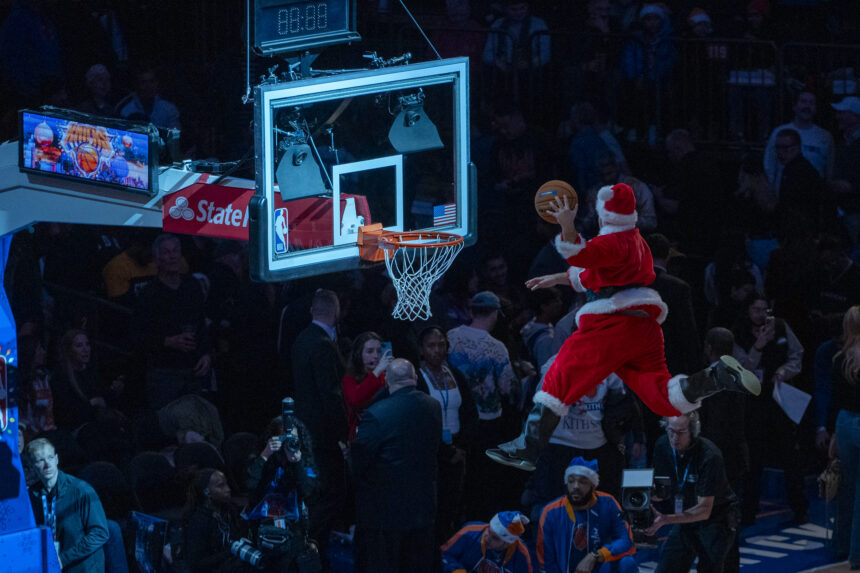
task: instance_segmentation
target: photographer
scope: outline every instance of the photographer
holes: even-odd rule
[[[713,442],[699,436],[700,426],[698,413],[694,411],[685,415],[664,419],[667,434],[657,439],[653,457],[655,475],[668,476],[670,485],[663,491],[656,491],[651,500],[660,502],[661,510],[652,507],[654,514],[653,524],[645,532],[654,536],[663,525],[673,526],[663,547],[656,573],[688,572],[695,559],[699,558],[697,569],[700,573],[719,573],[723,571],[727,554],[735,539],[738,514],[737,500],[726,477],[722,455]]]
[[[294,401],[287,397],[283,402],[283,413],[281,417],[282,435],[271,438],[264,453],[269,454],[263,465],[258,485],[249,497],[249,506],[253,509],[247,519],[259,520],[258,541],[257,545],[263,552],[266,561],[278,564],[278,571],[297,571],[301,573],[321,570],[319,555],[315,545],[308,537],[308,513],[305,501],[317,486],[316,473],[310,453],[311,449],[307,430],[294,413]],[[280,444],[273,444],[276,439]]]

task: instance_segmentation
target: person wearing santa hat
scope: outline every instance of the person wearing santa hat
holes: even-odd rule
[[[621,507],[613,496],[596,490],[599,484],[598,464],[596,460],[589,461],[576,456],[567,467],[563,479],[568,493],[546,505],[541,515],[537,540],[537,554],[541,569],[545,573],[567,573],[572,570],[579,572],[599,571],[603,573],[633,573],[639,569],[632,555],[636,552],[630,528],[622,516]]]
[[[530,520],[517,511],[504,511],[495,514],[489,523],[476,522],[467,524],[454,535],[442,548],[442,564],[444,573],[463,573],[475,571],[502,571],[512,573],[532,573],[532,567],[528,551],[520,538]]]
[[[530,471],[534,471],[536,458],[569,408],[614,371],[655,414],[671,417],[697,409],[703,398],[724,390],[760,394],[760,381],[731,356],[722,356],[715,365],[688,376],[683,374],[672,376],[666,367],[663,336],[660,325],[666,319],[667,307],[656,291],[648,287],[655,279],[651,251],[636,226],[635,194],[628,185],[621,183],[600,189],[597,200],[600,230],[598,236],[588,241],[578,234],[574,223],[578,206],[571,208],[567,198],[555,200],[554,208],[549,211],[561,226],[562,232],[555,240],[556,249],[571,266],[567,272],[533,278],[525,282],[532,290],[566,283],[578,292],[586,292],[587,302],[576,314],[577,330],[565,341],[534,399],[535,405],[519,437],[485,453],[496,462]]]

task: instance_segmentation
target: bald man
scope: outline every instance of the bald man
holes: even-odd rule
[[[356,489],[356,569],[358,573],[407,571],[419,573],[430,572],[434,557],[436,498],[437,454],[442,435],[441,407],[437,401],[416,388],[417,377],[413,365],[405,359],[393,359],[386,371],[386,382],[390,395],[367,408],[363,414],[349,456]]]

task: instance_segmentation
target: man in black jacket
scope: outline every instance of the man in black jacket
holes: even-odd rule
[[[394,359],[386,371],[386,382],[390,395],[365,409],[350,451],[350,462],[356,490],[356,572],[363,573],[430,572],[434,560],[434,529],[436,506],[437,455],[442,435],[442,417],[439,403],[416,388],[417,378],[413,365],[405,359]]]
[[[315,294],[311,304],[312,323],[301,332],[292,347],[292,366],[296,414],[310,432],[313,456],[319,473],[318,491],[307,499],[309,514],[309,535],[318,542],[321,556],[325,556],[330,531],[345,504],[346,476],[343,457],[338,442],[347,442],[348,432],[347,414],[342,389],[343,365],[335,342],[340,312],[339,300],[334,292],[320,288]]]
[[[27,449],[39,476],[39,481],[30,487],[29,493],[36,523],[51,528],[63,572],[80,573],[93,573],[105,571],[105,557],[103,549],[109,538],[108,526],[104,511],[97,494],[87,483],[63,472],[58,469],[59,458],[52,443],[41,437],[29,443]]]

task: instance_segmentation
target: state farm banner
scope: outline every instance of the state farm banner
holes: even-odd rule
[[[202,183],[196,183],[163,198],[163,228],[165,232],[207,236],[244,241],[249,241],[248,206],[250,199],[254,194],[254,189],[231,187]]]

